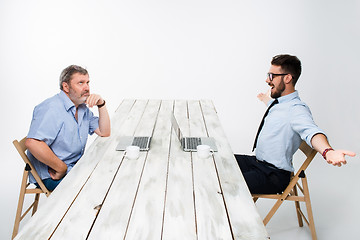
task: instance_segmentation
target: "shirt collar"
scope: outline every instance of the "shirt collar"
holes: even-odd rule
[[[66,93],[62,91],[58,94],[61,100],[62,101],[67,112],[71,111],[74,116],[76,111],[74,103],[70,100],[70,98],[65,94]],[[78,124],[81,124],[82,120],[83,117],[85,113],[86,105],[84,104],[80,104],[78,107]]]
[[[58,95],[61,100],[63,103],[66,110],[66,111],[70,111],[68,110],[75,106],[74,104],[66,94],[64,91],[60,91],[60,93]]]
[[[60,91],[59,96],[63,103],[66,110],[67,111],[69,111],[72,107],[76,107],[75,106],[74,104],[66,94],[64,91]],[[85,107],[85,104],[80,104],[78,107],[78,109],[81,109]]]
[[[279,103],[287,102],[299,97],[298,91],[294,91],[294,92],[278,98]]]

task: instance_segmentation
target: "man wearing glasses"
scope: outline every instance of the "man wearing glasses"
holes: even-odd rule
[[[309,108],[300,98],[298,93],[295,89],[295,85],[301,74],[301,62],[296,56],[286,55],[278,55],[272,58],[270,69],[266,81],[270,88],[270,95],[273,99],[268,102],[269,107],[264,116],[255,139],[253,150],[256,149],[255,156],[241,155],[235,154],[236,159],[246,181],[251,193],[260,194],[281,193],[289,183],[290,179],[290,175],[294,170],[292,163],[292,157],[299,147],[302,140],[321,154],[328,163],[339,167],[343,164],[346,164],[345,156],[355,156],[354,152],[343,150],[334,150],[330,145],[325,134],[314,122]]]

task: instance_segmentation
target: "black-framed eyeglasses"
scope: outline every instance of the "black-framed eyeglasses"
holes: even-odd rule
[[[284,76],[290,74],[288,73],[277,74],[273,73],[267,73],[267,75],[270,81],[273,81],[273,78],[277,76]]]

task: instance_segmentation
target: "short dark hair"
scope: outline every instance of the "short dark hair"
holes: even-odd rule
[[[280,66],[284,71],[286,73],[290,73],[292,76],[292,80],[294,87],[301,74],[302,69],[301,65],[301,61],[295,56],[290,55],[286,54],[281,54],[283,55],[277,55],[272,58],[271,64],[276,66]]]
[[[72,77],[73,74],[78,73],[82,74],[83,75],[88,75],[88,71],[86,69],[76,65],[71,65],[69,66],[63,70],[60,76],[60,82],[59,80],[60,88],[62,91],[63,89],[62,83],[65,82],[70,85],[70,81]]]

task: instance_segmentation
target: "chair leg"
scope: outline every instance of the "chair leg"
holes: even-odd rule
[[[39,201],[40,193],[36,193],[35,196],[33,208],[32,215],[33,216],[37,210]]]
[[[19,225],[21,220],[22,210],[25,196],[26,184],[27,184],[28,172],[25,170],[24,169],[23,177],[21,185],[19,197],[17,210],[16,213],[14,226],[13,230],[12,239],[17,235],[19,229]]]
[[[312,235],[312,239],[314,240],[318,239],[317,238],[315,227],[312,210],[310,199],[309,189],[308,186],[306,177],[301,179],[303,180],[302,181],[304,193],[305,202],[307,210],[309,225],[310,230]]]
[[[302,217],[300,213],[301,210],[299,201],[295,201],[295,206],[298,220],[299,226],[299,227],[303,227],[303,221]],[[295,196],[298,196],[298,193],[296,184],[295,183],[293,190]]]
[[[278,199],[267,215],[264,219],[263,222],[266,227],[267,224],[275,213],[280,206],[283,202],[281,199]]]

